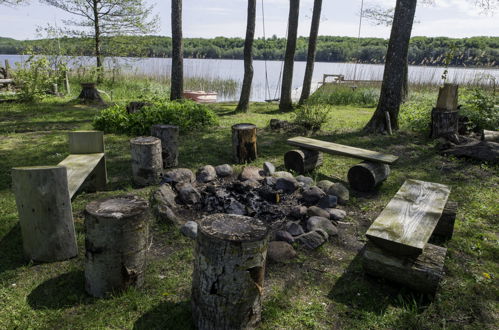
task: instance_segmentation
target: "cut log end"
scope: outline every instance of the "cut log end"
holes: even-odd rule
[[[350,186],[354,189],[358,191],[367,192],[374,190],[380,183],[387,179],[387,178],[390,173],[390,169],[389,165],[381,163],[363,162],[350,168],[348,175],[348,179]]]
[[[241,124],[232,125],[232,143],[234,162],[241,164],[251,162],[257,158],[257,128],[254,124],[242,123]]]
[[[144,212],[148,207],[148,202],[134,195],[127,195],[123,196],[113,197],[90,202],[85,209],[87,213],[100,218],[127,218],[136,216]]]
[[[285,166],[288,170],[292,170],[296,172],[301,174],[309,172],[313,170],[318,166],[322,165],[323,161],[323,156],[321,152],[313,150],[301,149],[303,150],[291,150],[285,154],[284,159]]]
[[[201,222],[199,228],[203,234],[220,239],[229,241],[246,242],[257,241],[263,239],[268,233],[268,229],[263,222],[255,218],[232,214],[215,214],[205,217]]]

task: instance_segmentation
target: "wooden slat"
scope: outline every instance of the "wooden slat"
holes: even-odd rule
[[[287,140],[287,143],[291,145],[307,149],[316,150],[332,154],[337,154],[370,161],[391,164],[395,162],[398,158],[398,156],[376,152],[373,151],[344,145],[303,137],[295,137]]]
[[[450,193],[450,188],[441,184],[415,180],[407,180],[369,228],[365,235],[375,244],[386,249],[392,253],[399,255],[411,255],[420,254],[428,241],[436,226],[441,216]]]
[[[72,197],[104,156],[104,153],[95,153],[91,154],[74,154],[70,155],[65,159],[57,165],[64,166],[67,168],[68,184],[69,189],[70,197]]]

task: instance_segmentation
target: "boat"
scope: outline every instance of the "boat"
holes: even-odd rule
[[[187,90],[183,93],[184,98],[193,100],[199,103],[215,103],[217,100],[217,93],[215,92],[195,91]]]

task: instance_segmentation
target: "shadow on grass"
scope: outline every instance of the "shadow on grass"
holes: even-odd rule
[[[190,301],[183,301],[178,303],[170,302],[163,302],[147,312],[136,321],[133,328],[134,330],[165,329],[173,329],[177,330],[194,329],[194,326],[192,322]]]
[[[11,229],[7,234],[0,239],[0,274],[6,271],[10,270],[15,269],[27,263],[24,257],[23,250],[21,232],[20,225],[18,221]]]
[[[17,123],[7,122],[0,125],[0,133],[21,133],[42,131],[65,130],[72,130],[78,128],[83,124],[91,121],[87,119],[87,120],[52,121],[30,122],[25,121]]]

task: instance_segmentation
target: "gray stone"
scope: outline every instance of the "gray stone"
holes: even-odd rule
[[[192,186],[192,184],[188,183],[181,183],[176,185],[176,187],[180,201],[187,205],[195,204],[199,203],[201,199],[201,196],[197,189]]]
[[[263,179],[262,174],[263,176],[263,170],[257,167],[253,166],[245,166],[239,177],[240,180],[243,181],[253,179],[251,180],[256,180],[258,181]]]
[[[292,174],[290,172],[282,171],[276,171],[272,176],[276,178],[294,178]]]
[[[307,207],[301,205],[297,205],[292,208],[289,215],[294,218],[298,219],[302,219],[306,214],[307,216]]]
[[[277,262],[285,262],[290,260],[296,257],[296,252],[292,246],[288,243],[283,241],[273,241],[268,244],[267,256],[270,261]]]
[[[296,238],[296,241],[308,249],[313,250],[319,247],[327,241],[328,237],[327,233],[322,230],[316,230],[318,231],[313,231],[303,234]]]
[[[337,205],[338,200],[336,196],[330,195],[326,195],[319,200],[318,205],[319,207],[324,208],[335,208]]]
[[[293,178],[278,178],[276,182],[275,189],[280,190],[282,190],[284,193],[289,194],[293,193],[298,187],[298,182]]]
[[[314,217],[310,217],[307,221],[307,227],[308,231],[315,231],[319,229],[324,230],[328,235],[329,236],[335,236],[338,234],[338,230],[336,226],[332,224],[330,220],[327,218],[323,217],[313,216]]]
[[[328,194],[336,196],[338,199],[338,203],[343,205],[347,203],[349,200],[349,191],[343,184],[339,183],[334,183],[328,190]]]
[[[346,212],[343,210],[338,209],[334,208],[326,209],[326,212],[327,210],[329,214],[329,218],[332,220],[338,221],[343,220],[346,216]]]
[[[205,183],[210,182],[216,179],[217,176],[216,171],[214,167],[210,165],[206,165],[199,169],[196,174],[196,180],[201,183]]]
[[[174,224],[179,225],[183,222],[181,218],[176,215],[174,211],[176,209],[177,205],[175,201],[176,194],[173,190],[169,184],[162,184],[157,190],[153,192],[150,199],[152,211],[158,221],[162,221]]]
[[[277,241],[283,241],[288,243],[291,244],[294,242],[294,238],[293,237],[289,232],[281,230],[275,232],[274,240]]]
[[[304,232],[302,226],[297,223],[293,222],[287,222],[285,226],[287,232],[288,232],[293,236],[298,236],[303,234]]]
[[[165,182],[170,183],[174,185],[180,183],[191,183],[195,181],[195,177],[193,173],[190,169],[184,168],[178,168],[170,170],[169,170],[163,173],[163,182]]]
[[[330,216],[329,212],[319,207],[315,206],[312,206],[307,209],[307,214],[309,217],[316,216],[322,217],[329,218]]]
[[[294,178],[299,182],[304,184],[305,186],[309,186],[313,185],[314,181],[312,178],[306,176],[300,175]]]
[[[244,205],[238,201],[233,198],[230,198],[228,204],[225,208],[225,212],[228,214],[245,215],[246,215],[246,209]]]
[[[317,183],[317,186],[325,192],[327,192],[330,187],[334,184],[332,181],[328,180],[322,180]]]
[[[251,190],[255,189],[261,186],[260,182],[253,179],[248,179],[250,180],[241,181],[237,181],[233,183],[233,186],[235,190],[241,193],[247,192]]]
[[[263,181],[266,185],[270,186],[274,186],[276,183],[277,179],[274,177],[265,177],[264,181]]]
[[[270,162],[264,162],[263,167],[263,168],[265,175],[273,175],[275,172],[275,166]]]
[[[180,230],[182,234],[194,240],[195,240],[197,236],[198,224],[194,221],[188,221],[182,226]]]
[[[302,195],[303,201],[308,205],[312,205],[317,203],[321,198],[325,196],[325,193],[321,189],[316,186],[313,186],[309,187],[303,189]]]
[[[233,174],[233,168],[228,164],[222,164],[224,165],[219,165],[215,167],[215,169],[217,176],[221,177],[225,177],[230,176]]]

